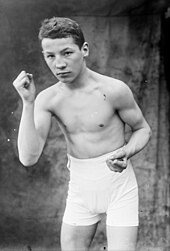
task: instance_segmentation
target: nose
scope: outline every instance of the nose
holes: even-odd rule
[[[57,57],[55,60],[55,67],[58,69],[64,69],[66,67],[66,63],[61,57]]]

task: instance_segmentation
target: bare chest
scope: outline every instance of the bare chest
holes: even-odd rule
[[[60,102],[60,103],[56,109],[56,113],[60,123],[63,128],[67,131],[71,133],[82,132],[96,132],[107,127],[110,123],[110,121],[114,115],[114,111],[112,106],[105,94],[101,94],[97,93],[97,94],[90,95],[88,94],[84,94],[76,96],[68,97]]]

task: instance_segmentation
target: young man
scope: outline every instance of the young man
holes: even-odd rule
[[[20,161],[27,166],[35,164],[38,160],[43,150],[50,128],[52,115],[54,115],[62,130],[67,144],[68,158],[68,168],[70,172],[70,178],[68,196],[61,231],[61,246],[63,251],[70,250],[88,250],[94,236],[101,214],[107,213],[107,229],[108,251],[135,250],[136,245],[138,221],[138,189],[136,179],[129,158],[144,148],[150,138],[151,132],[149,127],[133,97],[132,93],[126,84],[119,80],[99,74],[87,68],[85,60],[89,53],[88,45],[78,24],[69,18],[54,18],[43,21],[39,34],[45,60],[50,69],[59,81],[54,85],[44,90],[35,99],[36,91],[32,75],[22,71],[13,83],[23,102],[23,108],[18,137],[18,145]],[[128,142],[125,142],[125,123],[132,128],[132,134]]]

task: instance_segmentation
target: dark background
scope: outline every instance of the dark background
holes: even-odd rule
[[[170,25],[170,1],[166,0],[149,1],[141,0],[65,0],[0,0],[0,249],[5,250],[60,250],[59,245],[60,226],[64,209],[69,175],[66,166],[66,147],[63,136],[55,120],[54,119],[44,151],[39,161],[35,166],[28,168],[22,166],[18,159],[18,155],[16,146],[18,129],[22,108],[21,100],[11,84],[22,69],[33,74],[36,83],[37,93],[56,82],[43,60],[37,36],[41,21],[52,16],[66,16],[74,19],[79,22],[90,45],[90,54],[87,63],[90,68],[103,74],[118,78],[126,82],[132,90],[136,99],[153,131],[152,139],[146,148],[132,159],[140,190],[140,223],[138,241],[138,250],[170,250],[170,182],[169,147],[170,133],[169,129],[170,59],[170,41],[169,37]],[[106,243],[105,228],[105,221],[103,220],[100,225],[93,244],[93,249],[102,250]]]

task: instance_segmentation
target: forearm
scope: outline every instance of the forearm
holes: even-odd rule
[[[23,109],[19,128],[18,141],[18,148],[20,161],[25,165],[27,166],[32,165],[36,163],[40,155],[41,151],[40,146],[40,142],[38,134],[35,127],[34,118],[34,103],[25,103],[27,104],[23,104]]]
[[[139,129],[133,132],[126,146],[125,145],[125,149],[127,157],[128,158],[132,157],[134,155],[139,152],[145,147],[149,140],[151,136],[151,130],[149,126],[146,126],[146,127]]]

